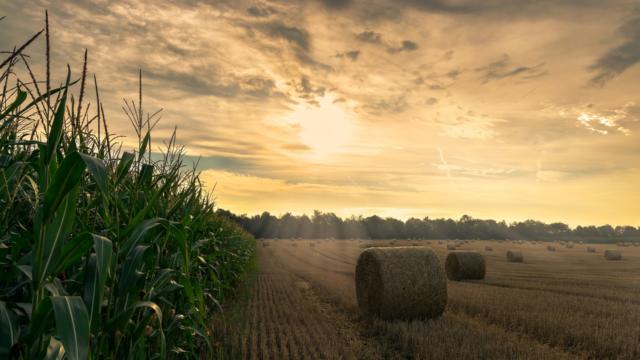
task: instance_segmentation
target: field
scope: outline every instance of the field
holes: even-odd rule
[[[445,261],[447,241],[285,240],[262,240],[257,246],[259,271],[248,297],[240,303],[239,318],[233,341],[234,357],[283,359],[290,358],[454,358],[459,359],[490,358],[549,359],[582,358],[605,358],[636,359],[640,357],[640,247],[618,247],[614,245],[593,245],[597,253],[587,253],[586,245],[578,244],[571,248],[556,244],[556,252],[547,251],[547,244],[486,241],[469,241],[458,249],[477,250],[486,256],[487,274],[483,281],[448,282],[448,305],[443,317],[434,320],[388,322],[364,319],[359,316],[354,287],[354,269],[359,254],[364,248],[372,246],[430,246]],[[524,263],[508,263],[504,255],[508,249],[520,249],[524,256]],[[617,247],[623,254],[623,261],[605,261],[603,250]],[[493,251],[485,251],[485,246],[490,246]]]

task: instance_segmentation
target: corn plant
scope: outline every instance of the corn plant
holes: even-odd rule
[[[160,154],[151,154],[151,132],[158,119],[158,113],[144,113],[142,106],[142,78],[140,74],[140,95],[138,101],[125,102],[125,112],[134,126],[138,142],[136,149],[126,152],[109,131],[95,76],[94,81],[96,104],[93,111],[84,99],[87,92],[87,52],[81,76],[75,79],[67,66],[65,83],[51,86],[49,57],[46,58],[46,81],[37,80],[24,53],[31,43],[44,32],[49,55],[48,18],[46,28],[12,52],[0,64],[0,243],[0,358],[35,359],[56,359],[197,358],[211,352],[209,315],[220,308],[220,303],[231,290],[253,255],[253,238],[231,222],[216,215],[209,193],[205,192],[195,169],[186,169],[183,163],[183,149],[176,145],[175,131]]]

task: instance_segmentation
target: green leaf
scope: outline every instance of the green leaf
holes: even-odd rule
[[[86,166],[79,154],[80,153],[74,152],[69,154],[64,158],[51,183],[44,195],[44,222],[46,223],[57,209],[63,198],[69,194],[75,186],[79,184],[84,172]]]
[[[19,334],[19,330],[17,325],[16,316],[14,312],[6,307],[6,303],[0,300],[0,358],[9,358],[11,348],[18,340]]]
[[[89,321],[91,329],[95,329],[97,322],[93,319],[99,319],[106,281],[110,268],[111,259],[113,250],[111,241],[104,237],[93,234],[94,246],[96,253],[91,255],[88,262],[85,275],[85,280],[84,299],[89,312]]]
[[[120,161],[116,169],[116,185],[120,184],[124,179],[129,171],[133,163],[134,159],[134,155],[128,152],[124,152]]]
[[[80,297],[76,296],[56,296],[51,298],[56,321],[56,328],[57,334],[63,344],[67,358],[71,360],[79,360],[88,358],[89,348],[89,321],[87,311],[84,303]]]
[[[45,164],[48,164],[55,154],[63,135],[64,125],[64,119],[69,83],[71,74],[69,69],[68,72],[63,94],[59,102],[57,110],[56,110],[47,141],[46,151],[44,155]]]
[[[71,265],[77,261],[88,252],[89,252],[94,243],[92,235],[88,233],[84,233],[79,235],[72,240],[67,242],[62,249],[61,254],[55,267],[54,274],[60,273],[68,268]]]
[[[144,220],[135,227],[127,239],[121,247],[123,252],[128,253],[130,249],[137,245],[140,240],[150,231],[158,226],[162,225],[166,220],[162,218],[153,218]]]
[[[139,155],[138,157],[139,161],[141,160],[146,152],[150,141],[150,137],[151,133],[149,132],[147,132],[140,146],[139,151]]]
[[[98,187],[103,194],[108,195],[108,179],[107,170],[103,160],[97,158],[83,153],[78,153],[84,162],[89,172],[92,176]]]
[[[12,104],[8,106],[4,112],[0,114],[0,121],[14,110],[16,109],[26,100],[27,96],[27,92],[21,90],[19,86],[18,85],[17,91],[17,95],[13,103]]]
[[[65,240],[68,236],[72,229],[75,221],[77,201],[79,186],[76,186],[64,199],[61,206],[55,214],[51,223],[42,225],[42,229],[38,229],[39,238],[38,239],[36,258],[33,267],[35,284],[36,288],[40,287],[47,276],[53,273],[54,269],[58,263],[61,250]]]
[[[144,254],[149,247],[144,245],[138,245],[129,252],[122,268],[120,276],[118,279],[118,296],[124,296],[129,293],[132,293],[138,290],[136,284],[139,277],[138,270],[142,265],[144,258]]]
[[[153,165],[145,164],[143,164],[140,171],[138,179],[138,186],[142,186],[143,188],[147,189],[150,187],[152,179],[154,169]]]

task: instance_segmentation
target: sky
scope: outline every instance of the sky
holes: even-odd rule
[[[400,218],[470,216],[511,221],[532,219],[580,224],[640,225],[640,6],[637,1],[553,0],[350,0],[296,1],[132,0],[12,0],[0,2],[0,50],[12,49],[43,27],[44,9],[49,9],[55,80],[62,81],[68,62],[79,76],[84,48],[89,52],[89,72],[97,75],[111,131],[124,136],[124,144],[133,144],[133,132],[122,110],[122,99],[136,97],[138,68],[142,68],[145,111],[164,110],[153,137],[157,146],[178,126],[178,140],[193,160],[200,156],[201,177],[214,194],[218,206],[239,213],[310,213],[316,209],[344,216],[375,214]],[[30,50],[37,73],[42,69],[43,42],[39,39]]]

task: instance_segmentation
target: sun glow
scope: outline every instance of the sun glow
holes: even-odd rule
[[[281,121],[297,128],[300,142],[309,149],[304,153],[306,157],[317,160],[321,159],[325,159],[330,156],[345,151],[353,139],[356,126],[353,115],[346,109],[338,103],[334,102],[331,98],[325,97],[317,105],[309,104],[305,104],[285,116]]]

